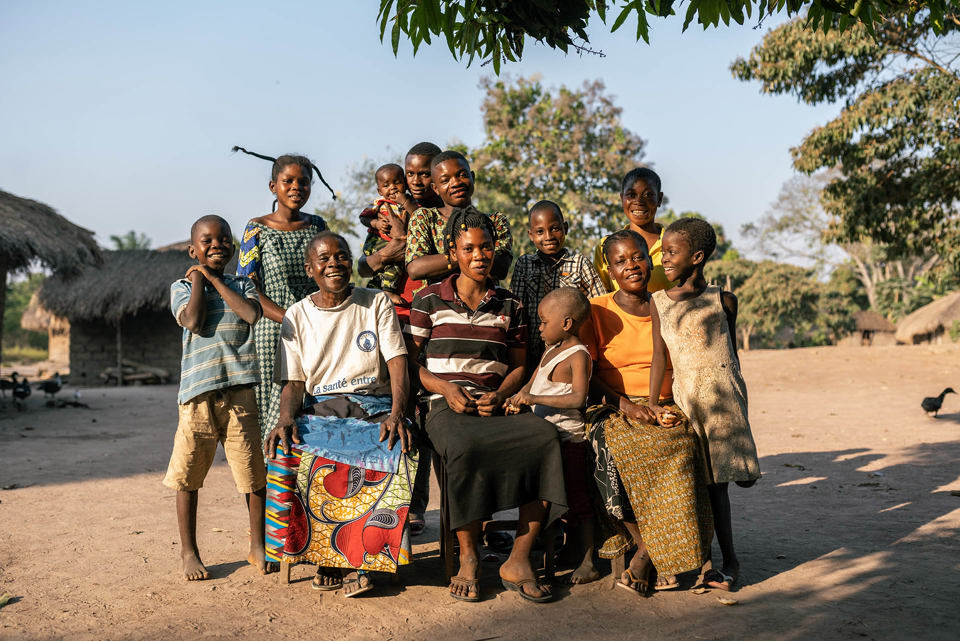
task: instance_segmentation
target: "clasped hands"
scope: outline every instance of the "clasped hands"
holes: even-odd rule
[[[454,383],[448,383],[442,393],[450,408],[457,413],[470,414],[476,414],[487,417],[497,414],[504,405],[504,395],[498,390],[483,393],[475,397],[462,387]]]

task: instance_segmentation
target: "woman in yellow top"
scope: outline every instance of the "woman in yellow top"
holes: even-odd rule
[[[644,240],[653,265],[648,286],[649,293],[670,288],[674,285],[665,275],[661,261],[662,256],[661,245],[664,227],[655,221],[657,209],[662,204],[663,196],[660,177],[652,169],[641,167],[629,171],[624,177],[620,196],[624,214],[629,224],[623,229],[630,229],[638,233]],[[608,262],[603,250],[604,243],[609,236],[602,239],[595,248],[593,263],[607,291],[615,293],[619,288],[615,280],[611,275]]]
[[[619,287],[616,292],[591,299],[591,314],[580,335],[594,362],[590,396],[603,404],[590,407],[586,416],[588,437],[598,457],[594,477],[609,515],[624,526],[638,549],[618,584],[646,596],[649,588],[670,589],[680,585],[674,575],[704,566],[713,534],[709,500],[705,484],[705,461],[695,432],[672,398],[672,370],[668,361],[660,390],[649,390],[653,352],[653,334],[650,295],[647,289],[652,265],[644,239],[634,230],[621,230],[607,237],[604,248],[611,272]],[[658,405],[669,408],[670,427],[661,427],[647,406],[651,393],[659,397]],[[609,540],[599,552],[608,559],[625,549],[626,540]]]

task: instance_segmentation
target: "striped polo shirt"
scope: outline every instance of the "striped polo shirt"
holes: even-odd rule
[[[520,300],[507,289],[493,286],[491,280],[487,292],[476,310],[470,310],[460,299],[455,286],[459,274],[453,274],[439,283],[423,288],[414,296],[409,323],[405,331],[416,338],[425,340],[422,351],[425,367],[436,376],[470,389],[489,391],[498,388],[509,369],[509,352],[510,348],[525,347],[527,330]]]
[[[206,282],[204,290],[206,309],[205,321],[202,330],[196,334],[187,329],[183,328],[181,374],[178,401],[181,405],[205,392],[239,385],[259,383],[259,367],[254,338],[254,327],[242,319],[225,302],[217,290]],[[180,317],[190,299],[192,286],[189,280],[181,279],[171,284],[171,311],[181,326]],[[223,274],[223,281],[230,288],[259,305],[259,297],[252,280],[246,277]]]

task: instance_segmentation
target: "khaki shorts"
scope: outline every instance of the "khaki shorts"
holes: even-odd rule
[[[200,489],[216,454],[218,443],[223,443],[225,454],[239,492],[243,494],[254,492],[266,486],[265,465],[254,389],[249,386],[238,386],[204,393],[179,406],[179,419],[173,450],[163,484],[176,491],[192,491]]]

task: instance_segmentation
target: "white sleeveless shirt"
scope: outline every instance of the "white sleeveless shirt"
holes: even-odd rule
[[[561,441],[576,442],[581,442],[585,441],[584,414],[582,408],[557,408],[547,405],[536,404],[532,407],[532,411],[537,415],[555,424],[560,434]],[[550,377],[557,365],[579,350],[588,354],[589,360],[589,353],[585,346],[579,344],[562,351],[552,357],[549,362],[541,364],[534,377],[529,393],[533,395],[556,396],[571,393],[573,387],[571,383],[551,381]],[[592,369],[592,360],[589,365]]]

